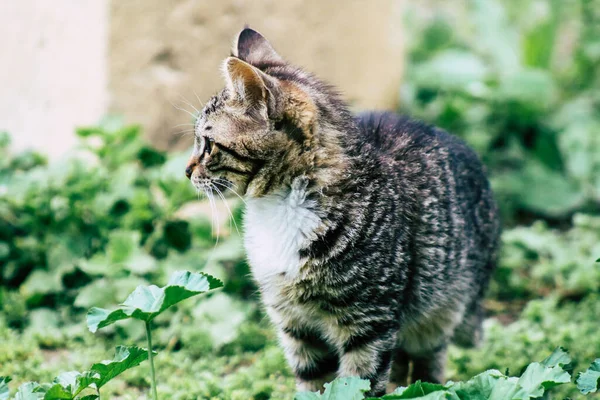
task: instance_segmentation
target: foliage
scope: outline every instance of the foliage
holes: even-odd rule
[[[122,127],[113,119],[107,119],[100,127],[80,129],[81,149],[75,157],[47,164],[43,157],[29,153],[12,156],[7,147],[7,140],[2,141],[0,175],[0,285],[10,289],[20,288],[28,307],[67,305],[88,306],[100,293],[107,304],[139,285],[161,274],[161,264],[169,257],[188,250],[192,245],[192,230],[206,230],[207,221],[187,221],[176,217],[176,210],[195,197],[179,168],[184,155],[167,158],[165,154],[144,144],[137,126]],[[195,243],[208,247],[210,228],[207,235],[196,239]],[[194,264],[197,268],[204,263],[201,257]]]
[[[543,361],[529,364],[520,377],[509,377],[497,370],[488,370],[464,382],[457,382],[449,381],[444,385],[427,383],[418,381],[406,387],[400,387],[393,392],[380,398],[385,400],[404,399],[426,399],[433,400],[438,399],[461,400],[483,399],[496,400],[521,400],[541,398],[549,390],[556,386],[571,383],[570,369],[571,365],[571,359],[566,351],[558,347],[552,354]],[[339,378],[326,385],[323,394],[307,392],[297,394],[295,400],[327,399],[331,400],[364,399],[364,394],[370,387],[369,381],[356,378]],[[374,397],[368,400],[376,400]]]
[[[461,136],[478,151],[490,170],[493,185],[507,221],[515,222],[527,216],[541,216],[556,221],[564,220],[576,211],[593,211],[600,205],[600,115],[600,64],[599,37],[600,8],[597,2],[582,0],[556,1],[527,0],[516,2],[493,0],[479,0],[463,3],[447,15],[440,13],[426,22],[413,10],[407,21],[410,32],[421,32],[412,43],[407,81],[402,90],[402,105],[406,112],[447,129]],[[560,38],[569,36],[575,39],[567,43]],[[455,18],[460,11],[465,14],[465,18]]]
[[[154,285],[148,286],[138,286],[134,292],[130,294],[118,310],[111,311],[95,307],[89,310],[87,317],[87,324],[91,332],[95,332],[99,329],[114,323],[119,320],[131,318],[149,322],[168,308],[188,298],[223,286],[222,282],[212,276],[201,273],[191,273],[187,271],[178,271],[173,274],[166,287],[160,288]]]
[[[587,370],[579,374],[577,380],[577,387],[583,394],[594,393],[600,389],[600,357],[593,362]]]
[[[151,320],[168,308],[188,298],[223,286],[221,281],[207,274],[184,271],[177,271],[170,279],[168,285],[161,289],[153,285],[149,287],[139,286],[127,299],[120,310],[111,313],[94,307],[88,314],[88,327],[92,332],[115,322],[120,319],[135,318],[145,322],[148,342],[148,349],[143,349],[136,347],[117,346],[115,357],[111,360],[93,364],[90,370],[82,373],[75,371],[66,372],[59,375],[49,384],[40,384],[36,382],[26,382],[19,387],[14,398],[24,400],[34,400],[38,399],[51,400],[95,399],[100,397],[100,390],[104,385],[123,372],[138,365],[144,360],[149,359],[151,367],[151,381],[154,400],[158,400],[156,385],[150,324]],[[8,398],[8,384],[10,378],[1,377],[0,382],[0,393],[4,398]],[[84,392],[92,386],[97,394],[88,394]],[[119,318],[114,317],[117,312]]]
[[[598,361],[588,364],[600,354],[597,318],[600,308],[600,217],[598,203],[600,183],[599,103],[600,7],[590,0],[526,0],[522,2],[477,0],[453,5],[446,15],[443,1],[436,8],[437,15],[426,21],[412,13],[407,25],[412,43],[406,84],[402,87],[402,104],[408,112],[460,135],[474,147],[487,165],[506,220],[501,258],[485,304],[487,315],[482,346],[471,350],[450,346],[446,385],[414,384],[396,396],[460,396],[493,384],[510,391],[522,384],[539,393],[535,380],[551,369],[558,379],[563,373],[542,363],[529,365],[561,344],[568,347],[572,363],[566,370],[577,378],[577,384],[563,384],[551,389],[555,399],[598,390]],[[105,327],[92,336],[81,322],[87,309],[115,305],[140,285],[147,288],[138,293],[155,293],[148,282],[164,282],[181,266],[222,278],[223,290],[206,296],[202,302],[181,302],[153,318],[155,348],[160,351],[160,398],[176,399],[259,400],[293,398],[295,382],[273,330],[258,304],[239,236],[225,232],[216,246],[208,215],[183,174],[187,154],[167,154],[144,143],[137,126],[124,126],[114,118],[78,131],[80,146],[72,158],[50,161],[36,152],[11,153],[8,134],[0,133],[0,375],[13,377],[12,388],[21,387],[19,397],[46,395],[38,390],[73,393],[72,373],[56,378],[56,371],[88,371],[94,380],[103,368],[95,362],[121,343],[136,343],[146,335],[143,324],[130,319]],[[102,398],[143,399],[151,378],[145,369],[132,368],[102,387]],[[366,389],[363,381],[336,380],[321,394],[302,394],[308,398],[328,398],[352,389],[360,399]],[[0,400],[8,397],[8,380],[0,377]],[[92,386],[76,396],[95,396]],[[119,371],[120,355],[115,357],[112,372]],[[162,307],[141,309],[139,313],[159,311]],[[240,209],[233,210],[239,224]],[[201,212],[188,212],[198,205]]]
[[[148,286],[138,286],[134,292],[130,294],[120,308],[111,312],[107,310],[95,307],[89,310],[87,317],[87,323],[89,330],[93,333],[102,328],[121,320],[132,318],[144,321],[148,345],[148,357],[150,361],[153,399],[158,400],[156,386],[155,369],[153,359],[153,351],[151,327],[150,322],[168,308],[186,299],[223,286],[222,282],[212,276],[202,273],[192,273],[188,271],[177,271],[172,275],[167,286],[160,288],[154,285]]]
[[[562,298],[580,298],[588,294],[597,292],[600,287],[600,267],[594,262],[600,252],[600,216],[577,214],[572,219],[573,228],[566,231],[553,230],[543,221],[538,221],[530,226],[521,226],[504,232],[503,237],[502,256],[496,274],[496,278],[492,285],[492,294],[499,299],[533,298],[547,295],[551,293]]]
[[[370,389],[370,385],[369,381],[351,377],[337,378],[333,382],[324,384],[325,389],[322,394],[319,392],[304,392],[296,394],[295,400],[334,400],[338,399],[351,400],[359,400],[364,398],[364,394]]]
[[[15,395],[15,400],[35,400],[39,399],[50,400],[71,400],[75,399],[88,400],[99,398],[100,388],[108,382],[123,372],[138,365],[149,357],[146,349],[135,347],[117,346],[115,355],[113,359],[94,364],[89,371],[82,372],[72,371],[61,373],[51,383],[41,384],[37,382],[27,382],[19,386]],[[11,379],[3,377],[0,381],[0,391],[1,399],[9,399],[9,392],[7,384]]]

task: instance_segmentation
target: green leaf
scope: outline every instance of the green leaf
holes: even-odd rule
[[[541,397],[544,393],[545,390],[559,385],[565,383],[569,383],[571,379],[570,374],[562,369],[560,366],[548,367],[536,362],[529,365],[518,381],[520,388],[515,395],[513,399],[525,399]]]
[[[26,382],[19,387],[15,396],[15,400],[40,400],[44,399],[44,392],[45,392],[40,384],[36,382]]]
[[[450,389],[457,394],[460,399],[487,400],[490,396],[494,387],[499,379],[505,377],[499,370],[488,370],[472,378],[466,382],[461,382],[455,383],[449,382]]]
[[[406,387],[398,388],[393,394],[387,397],[383,397],[386,399],[404,399],[425,398],[425,396],[432,399],[441,398],[441,399],[450,398],[451,394],[446,391],[447,387],[443,385],[418,381]],[[434,396],[433,393],[437,393]]]
[[[519,389],[518,382],[518,378],[514,377],[501,377],[496,383],[493,388],[491,394],[490,392],[489,400],[501,400],[512,399],[514,395]]]
[[[77,371],[70,371],[68,372],[64,372],[59,375],[54,379],[54,383],[60,384],[62,387],[67,388],[75,388],[77,384],[77,380],[81,373]]]
[[[43,397],[44,400],[70,400],[74,398],[71,392],[71,386],[67,387],[62,386],[60,383],[55,383],[46,391]]]
[[[567,350],[561,347],[559,347],[554,350],[554,352],[540,363],[546,367],[553,367],[558,366],[563,369],[568,370],[570,366],[572,360],[567,351]]]
[[[324,384],[325,388],[323,394],[316,392],[304,392],[296,394],[294,398],[296,400],[343,400],[360,400],[364,399],[364,393],[370,389],[370,384],[368,380],[364,380],[357,377],[344,377],[335,379],[333,382]]]
[[[112,324],[120,320],[126,319],[130,318],[130,315],[126,314],[123,310],[119,309],[112,311],[96,307],[92,307],[88,312],[86,317],[88,329],[93,333],[95,333],[99,329]]]
[[[478,56],[472,53],[450,49],[437,53],[434,57],[427,61],[419,64],[413,73],[413,80],[417,85],[428,88],[435,88],[443,90],[464,90],[467,86],[479,83],[485,80],[488,73],[486,66]]]
[[[93,364],[91,368],[91,372],[97,373],[99,377],[94,382],[99,389],[108,382],[123,372],[137,366],[148,358],[148,350],[134,346],[129,347],[125,346],[117,346],[115,355],[113,359],[104,361],[100,363]]]
[[[128,318],[133,318],[145,321],[150,321],[169,307],[188,298],[224,286],[221,281],[209,275],[202,273],[194,273],[187,271],[177,271],[172,276],[167,286],[160,288],[154,285],[146,286],[139,286],[127,298],[120,308],[113,311],[97,308],[90,309],[87,315],[87,324],[90,331],[94,332],[117,321]]]
[[[576,381],[577,387],[582,394],[594,393],[600,389],[600,358],[597,358],[590,366],[587,370],[579,374]]]
[[[0,376],[0,400],[8,400],[9,396],[9,389],[8,384],[11,380],[11,378],[9,377]]]
[[[75,396],[87,388],[91,385],[96,383],[100,377],[98,373],[94,371],[85,371],[76,377],[76,382],[74,386],[74,390],[73,392]]]

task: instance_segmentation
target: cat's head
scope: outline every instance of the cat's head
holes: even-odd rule
[[[331,89],[312,76],[286,62],[263,36],[247,27],[238,34],[231,56],[224,61],[222,69],[226,84],[223,90],[207,102],[196,121],[194,148],[185,172],[198,190],[211,191],[216,188],[223,192],[226,187],[233,188],[238,194],[259,197],[281,189],[297,176],[305,176],[319,185],[325,185],[343,170],[344,158],[340,150],[338,137],[340,128],[349,118],[345,107]]]

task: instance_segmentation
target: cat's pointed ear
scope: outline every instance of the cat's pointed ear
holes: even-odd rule
[[[267,40],[266,38],[256,31],[246,26],[238,35],[236,40],[233,45],[232,54],[237,57],[251,64],[256,65],[267,63],[268,64],[280,64],[284,62],[283,58],[278,54]]]
[[[230,57],[225,60],[223,66],[223,70],[228,90],[233,98],[246,104],[254,104],[265,100],[267,95],[267,90],[266,85],[258,70],[249,64],[237,58]]]
[[[278,100],[281,95],[280,85],[276,79],[271,77],[244,61],[234,57],[229,57],[224,62],[223,67],[227,88],[233,99],[240,102],[250,108],[258,108],[264,105],[269,116],[278,112]]]

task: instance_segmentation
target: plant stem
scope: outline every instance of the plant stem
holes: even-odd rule
[[[147,338],[148,348],[148,356],[150,364],[151,372],[151,383],[153,398],[154,400],[158,400],[156,385],[155,370],[153,356],[152,342],[151,329],[151,321],[145,321],[146,334]]]

